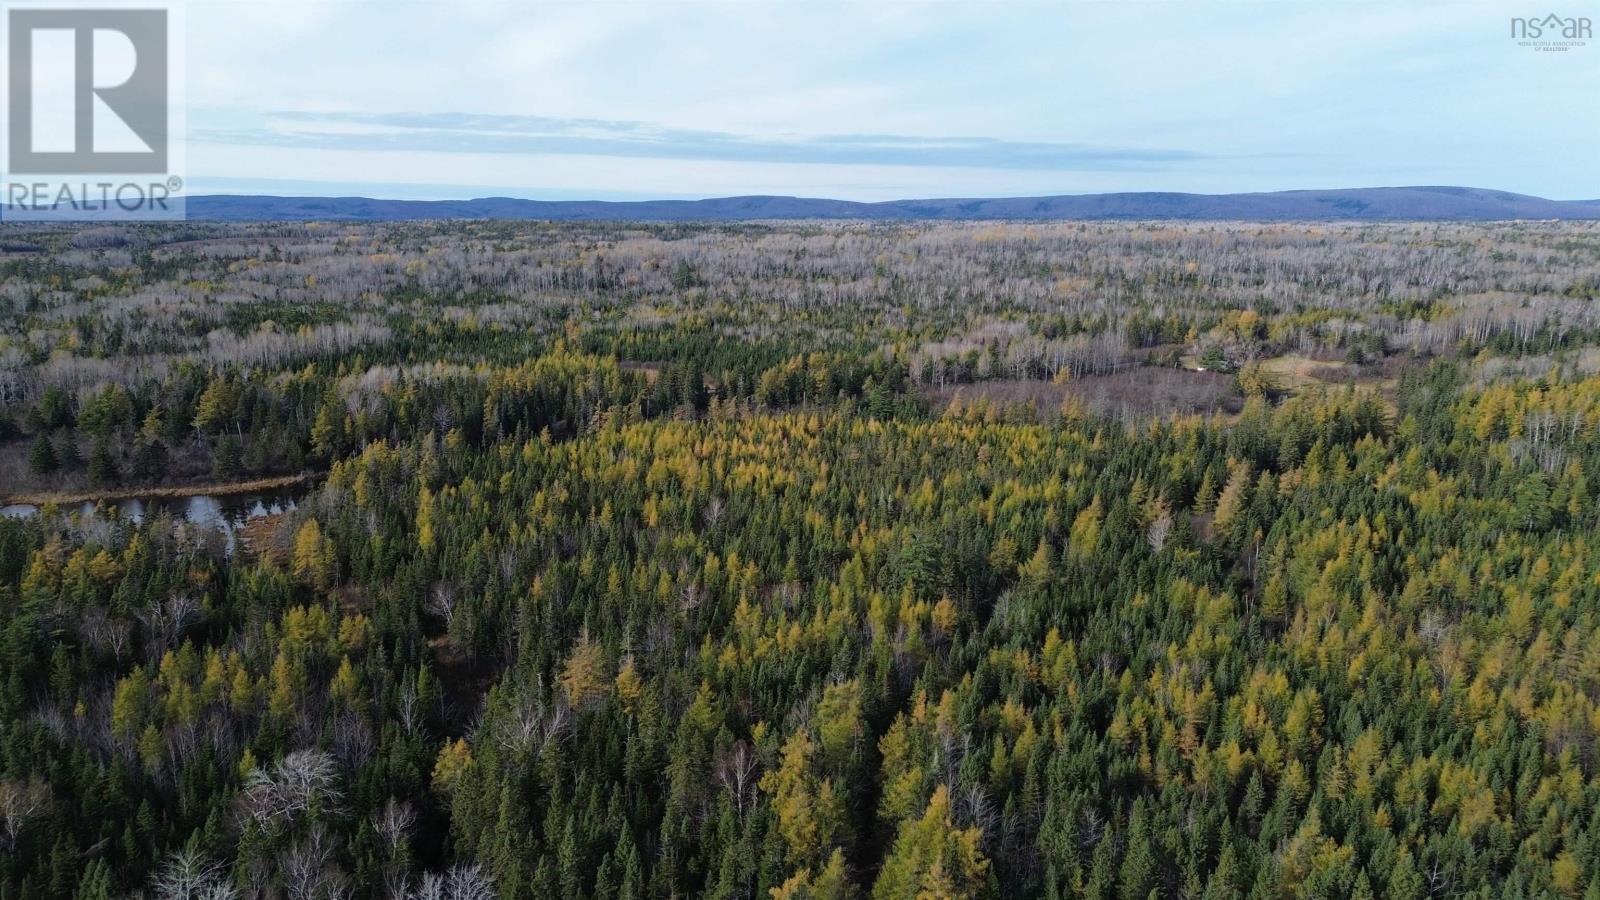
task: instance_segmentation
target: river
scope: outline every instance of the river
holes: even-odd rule
[[[93,515],[98,508],[108,514],[137,523],[166,514],[199,526],[212,528],[224,535],[228,552],[234,551],[237,531],[251,520],[290,511],[312,489],[311,485],[298,484],[285,487],[233,494],[171,497],[130,496],[62,506],[64,512],[76,511],[86,516]],[[30,504],[14,504],[0,507],[0,516],[16,519],[31,518],[39,513],[40,507]]]

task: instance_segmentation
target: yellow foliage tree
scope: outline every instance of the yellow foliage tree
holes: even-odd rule
[[[432,523],[434,500],[433,494],[425,484],[420,490],[418,501],[418,510],[416,518],[417,539],[420,548],[425,551],[429,551],[433,549],[435,542],[434,528]]]
[[[902,824],[892,852],[886,860],[873,889],[872,900],[923,900],[927,898],[971,898],[983,895],[989,863],[980,850],[981,830],[976,827],[960,829],[954,825],[947,786],[941,784],[935,790],[922,817]]]
[[[463,738],[444,744],[439,753],[432,775],[432,784],[439,793],[446,796],[450,795],[461,776],[473,762],[473,756],[467,743]]]
[[[325,587],[328,582],[332,565],[332,545],[324,536],[316,519],[308,519],[296,532],[292,557],[293,570],[296,575],[319,587]]]
[[[584,632],[563,667],[560,680],[571,704],[575,707],[604,695],[608,679],[604,671],[604,651],[600,644],[594,641]]]

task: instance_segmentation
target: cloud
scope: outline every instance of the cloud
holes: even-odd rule
[[[1210,159],[1209,155],[1183,150],[969,137],[921,137],[889,134],[801,135],[764,136],[717,131],[677,129],[633,121],[455,113],[361,113],[274,111],[247,121],[190,130],[191,142],[300,149],[589,156],[766,163],[946,167],[1033,171],[1106,171],[1158,168]]]
[[[1592,155],[1576,150],[1600,143],[1600,117],[1585,114],[1600,78],[1600,48],[1563,54],[1531,53],[1508,38],[1504,5],[1478,0],[1416,3],[1226,0],[1098,2],[1007,0],[1003,3],[677,0],[671,3],[468,0],[448,3],[383,0],[278,0],[285,22],[238,21],[239,11],[265,15],[245,0],[189,0],[189,163],[193,174],[349,184],[441,182],[537,195],[707,196],[763,192],[876,199],[1126,190],[1228,191],[1418,183],[1463,183],[1557,197],[1595,196]]]

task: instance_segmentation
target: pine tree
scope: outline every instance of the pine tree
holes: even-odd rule
[[[107,485],[116,483],[118,479],[117,468],[106,438],[100,437],[94,442],[88,465],[88,475],[91,481],[98,485]]]
[[[1130,820],[1128,837],[1119,877],[1119,895],[1125,900],[1144,900],[1156,885],[1159,872],[1159,865],[1152,842],[1146,816],[1143,798],[1136,799]]]
[[[144,479],[156,479],[165,474],[168,462],[166,445],[159,438],[142,438],[135,444],[133,470],[136,477]]]
[[[1421,900],[1426,894],[1426,887],[1409,850],[1402,848],[1397,855],[1387,881],[1386,897],[1392,900]]]
[[[242,448],[238,437],[232,434],[225,434],[218,439],[214,452],[213,471],[216,477],[226,479],[235,477],[241,472]]]
[[[29,465],[32,472],[37,475],[47,475],[56,472],[60,467],[60,463],[54,447],[47,434],[41,432],[36,438],[33,444],[28,457]]]

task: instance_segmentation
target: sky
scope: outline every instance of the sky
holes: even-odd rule
[[[1421,2],[1397,0],[1134,0],[928,0],[901,2],[811,0],[491,2],[487,0],[189,0],[186,7],[187,164],[190,192],[382,196],[422,199],[512,196],[542,199],[644,199],[774,194],[864,200],[1157,191],[1224,192],[1430,184],[1495,188],[1561,199],[1600,199],[1600,40],[1559,53],[1522,46],[1511,36],[1510,17],[1554,13],[1600,20],[1600,0]]]

